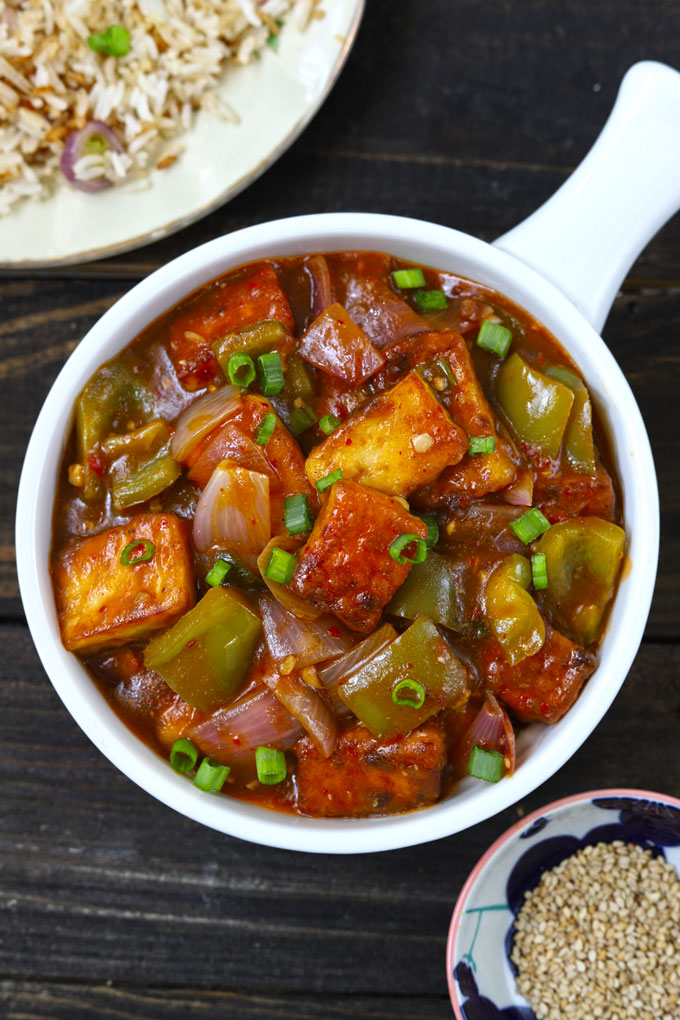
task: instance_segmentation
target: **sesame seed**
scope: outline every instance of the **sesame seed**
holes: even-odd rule
[[[680,1017],[680,878],[671,864],[639,846],[618,841],[586,847],[543,874],[537,886],[527,893],[516,920],[511,958],[517,969],[517,989],[529,1002],[538,1020],[565,1020],[571,1016],[583,1020],[657,1020]]]

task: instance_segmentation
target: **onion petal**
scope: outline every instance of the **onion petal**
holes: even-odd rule
[[[523,506],[528,507],[532,506],[533,499],[534,479],[532,472],[524,470],[519,473],[518,480],[509,488],[499,493],[500,498],[506,503],[516,506]]]
[[[204,395],[190,405],[179,417],[171,443],[170,451],[173,458],[179,462],[183,462],[193,447],[205,436],[239,409],[241,404],[240,388],[230,385],[225,385],[212,392]]]
[[[334,752],[337,742],[338,727],[336,716],[320,694],[306,684],[295,674],[284,676],[276,674],[270,674],[264,677],[265,682],[281,703],[298,721],[306,731],[321,754],[328,757]]]
[[[323,255],[315,255],[305,260],[304,266],[311,279],[311,320],[315,318],[329,306],[333,303],[333,289],[327,261]]]
[[[268,476],[248,470],[225,459],[214,471],[197,504],[193,525],[193,536],[196,547],[201,553],[216,549],[234,553],[254,568],[259,554],[269,541],[271,533]]]
[[[236,764],[251,757],[257,746],[272,746],[282,750],[290,749],[303,733],[302,727],[271,691],[261,686],[247,692],[226,708],[218,710],[209,719],[190,728],[188,734],[205,754],[209,755],[224,764]]]
[[[259,601],[266,641],[270,654],[275,661],[281,661],[291,656],[295,657],[295,668],[300,669],[340,655],[352,645],[352,639],[342,625],[330,614],[324,614],[315,620],[304,620],[300,619],[287,610],[271,595],[263,595]]]
[[[63,174],[72,186],[85,192],[92,193],[100,191],[112,186],[112,181],[102,174],[86,179],[76,175],[76,164],[84,157],[102,154],[109,149],[119,153],[123,153],[123,147],[115,133],[103,121],[89,120],[82,129],[71,131],[65,140],[60,163]]]
[[[462,739],[456,755],[465,761],[466,769],[473,746],[477,745],[487,750],[500,752],[504,757],[505,774],[512,775],[515,767],[515,737],[514,730],[507,714],[492,693],[487,693],[482,707]]]
[[[352,714],[338,693],[338,688],[340,681],[351,677],[361,669],[398,636],[394,627],[389,623],[384,625],[375,632],[328,665],[317,671],[318,677],[326,689],[327,694],[337,714],[344,716]]]

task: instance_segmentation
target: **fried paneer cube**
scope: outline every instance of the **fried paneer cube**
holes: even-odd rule
[[[510,665],[500,647],[491,641],[489,651],[485,657],[485,686],[501,700],[515,719],[522,722],[535,722],[556,723],[573,706],[583,685],[596,668],[595,656],[557,631],[547,626],[545,642],[539,652],[514,666]]]
[[[398,740],[378,741],[363,724],[356,726],[341,734],[335,752],[328,758],[324,758],[307,736],[296,744],[297,765],[298,808],[304,813],[316,817],[359,817],[408,811],[434,803],[440,797],[443,766],[446,762],[445,741],[441,721],[434,718]]]
[[[406,495],[433,480],[448,466],[459,462],[468,448],[467,437],[437,400],[430,386],[416,373],[412,371],[392,389],[376,397],[355,412],[308,456],[305,469],[313,484],[339,467],[343,472],[343,476],[391,495]]]
[[[76,542],[61,551],[53,567],[53,580],[63,644],[71,651],[92,652],[103,648],[120,646],[145,637],[152,632],[170,625],[194,605],[195,585],[192,568],[187,523],[172,514],[139,514],[126,524]],[[153,545],[153,554],[147,562],[130,565],[121,564],[121,555],[128,544],[143,540]]]
[[[428,527],[390,497],[352,481],[341,481],[334,484],[316,520],[308,541],[298,554],[298,562],[290,586],[293,591],[319,608],[333,613],[355,630],[369,634],[377,625],[383,608],[408,575],[410,564],[397,562],[390,554],[390,544],[401,534],[412,534],[425,540]]]

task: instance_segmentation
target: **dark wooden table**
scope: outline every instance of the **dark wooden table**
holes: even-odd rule
[[[63,708],[37,660],[22,613],[14,569],[13,526],[15,493],[24,450],[39,407],[62,363],[97,317],[142,276],[198,243],[247,224],[296,213],[353,209],[398,213],[438,221],[490,239],[512,226],[550,195],[584,155],[607,116],[624,70],[638,59],[655,58],[680,65],[680,7],[669,0],[428,0],[370,0],[354,51],[329,101],[287,156],[241,196],[202,222],[158,244],[105,262],[50,272],[0,276],[0,478],[0,634],[2,639],[0,837],[0,1016],[9,1020],[83,1020],[91,1018],[351,1018],[428,1020],[450,1016],[443,952],[451,909],[461,885],[480,854],[517,816],[557,797],[599,786],[636,786],[680,794],[680,593],[680,475],[678,468],[680,349],[680,218],[667,225],[632,268],[603,333],[636,393],[651,435],[661,487],[662,549],[656,596],[642,649],[615,706],[571,761],[523,803],[464,833],[416,848],[375,856],[319,857],[255,847],[202,828],[159,804],[118,773],[92,746]]]

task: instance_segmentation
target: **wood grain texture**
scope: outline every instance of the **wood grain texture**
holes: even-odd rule
[[[0,761],[0,829],[1,895],[0,975],[17,980],[114,982],[272,992],[379,996],[445,995],[444,948],[450,912],[465,877],[484,850],[515,818],[557,797],[596,786],[662,787],[669,793],[680,793],[680,757],[662,752],[675,746],[680,712],[680,647],[645,645],[617,701],[593,735],[562,770],[528,798],[502,814],[459,835],[387,855],[311,856],[254,846],[198,826],[154,801],[113,768],[75,726],[42,673],[24,627],[6,624],[0,629],[6,666],[0,696],[4,737]]]

